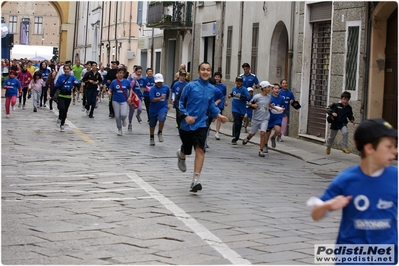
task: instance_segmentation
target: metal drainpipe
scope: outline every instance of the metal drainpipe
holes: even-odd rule
[[[237,73],[240,74],[241,64],[242,48],[243,38],[242,40],[243,32],[243,24],[244,6],[244,1],[240,2],[240,16],[239,39],[239,46],[237,59],[238,59]]]
[[[100,62],[104,61],[102,59],[102,50],[104,45],[103,42],[102,38],[103,32],[102,28],[103,29],[104,13],[104,2],[103,0],[101,9],[102,15],[101,13],[100,29],[100,51],[99,62]]]
[[[88,0],[87,4],[87,8],[86,21],[86,25],[85,40],[84,55],[84,62],[86,62],[86,58],[87,44],[88,27],[88,23],[89,11],[89,3],[90,3]]]
[[[76,7],[77,12],[75,12],[75,31],[73,43],[74,47],[73,48],[71,60],[73,60],[75,59],[76,62],[76,58],[74,58],[75,53],[76,49],[75,51],[77,45],[76,40],[77,33],[78,23],[77,24],[79,10],[78,6],[80,6],[80,2],[78,0],[76,3],[75,9]],[[60,60],[60,52],[59,50],[58,61],[59,62]]]
[[[194,11],[193,14],[195,15],[193,15],[192,38],[192,52],[191,69],[191,73],[195,73],[194,72],[194,62],[195,48],[195,44],[196,38],[195,40],[196,34],[196,16],[197,10],[196,12],[197,7],[197,3],[196,0],[193,4]],[[193,80],[192,74],[191,75],[191,80]]]
[[[129,36],[128,41],[129,45],[128,49],[130,52],[131,36],[131,31],[132,15],[132,0],[130,3],[130,15],[129,20],[130,18],[129,29]]]
[[[119,53],[117,37],[117,27],[118,21],[117,23],[118,17],[118,7],[119,1],[116,2],[115,15],[115,38],[114,36],[115,42],[115,48],[116,56],[116,60],[119,60]]]
[[[218,70],[216,71],[221,72],[222,68],[223,56],[224,38],[224,29],[225,11],[225,1],[224,1],[220,4],[222,4],[222,8],[221,31],[220,35],[221,41],[221,47],[219,63],[220,65]]]
[[[108,53],[107,51],[108,63],[110,63],[110,53],[111,49],[110,38],[110,28],[111,22],[110,24],[111,14],[111,3],[113,2],[109,1],[109,5],[108,12],[109,16],[108,25],[108,40],[107,38],[109,51]]]
[[[365,29],[365,33],[366,35],[364,41],[365,42],[364,47],[364,54],[363,58],[365,62],[364,71],[364,77],[363,82],[364,80],[363,91],[363,97],[361,106],[360,110],[361,114],[361,118],[362,120],[367,118],[368,100],[369,78],[369,74],[370,70],[369,69],[370,63],[371,35],[371,24],[372,22],[369,15],[370,4],[369,2],[365,2],[366,6]]]
[[[292,70],[293,49],[294,30],[295,21],[295,8],[296,2],[291,2],[291,11],[290,32],[289,39],[288,58],[288,62],[287,77],[282,77],[289,80],[293,80],[291,76]]]

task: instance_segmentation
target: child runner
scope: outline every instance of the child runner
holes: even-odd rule
[[[6,99],[5,104],[6,114],[6,118],[10,118],[10,105],[12,106],[12,110],[15,111],[16,100],[18,95],[22,93],[22,88],[20,82],[16,77],[16,73],[14,70],[10,70],[9,75],[9,77],[5,80],[3,84],[3,88],[6,90],[5,95]]]

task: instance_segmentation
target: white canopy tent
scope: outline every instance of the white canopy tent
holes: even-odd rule
[[[18,59],[23,58],[27,58],[42,57],[48,60],[50,60],[53,56],[53,47],[51,46],[43,46],[23,45],[14,45],[14,46],[11,51],[11,55],[10,56],[11,60],[15,58]]]

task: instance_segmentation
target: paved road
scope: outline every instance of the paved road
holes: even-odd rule
[[[326,220],[316,223],[311,220],[305,202],[311,196],[320,194],[336,173],[358,158],[353,154],[342,164],[342,154],[327,158],[318,154],[317,160],[300,158],[324,152],[323,146],[309,144],[305,150],[294,148],[302,142],[288,138],[264,158],[258,157],[255,144],[231,146],[229,135],[218,141],[211,137],[201,178],[204,190],[195,194],[189,192],[193,168],[193,156],[188,157],[186,174],[178,170],[175,154],[180,145],[174,120],[168,117],[164,131],[164,142],[149,147],[149,131],[147,123],[139,124],[133,119],[133,132],[118,136],[114,118],[109,120],[107,103],[100,103],[94,114],[95,119],[89,119],[79,105],[71,106],[65,132],[60,132],[56,125],[56,112],[42,108],[33,114],[30,100],[28,110],[17,109],[7,120],[2,106],[2,247],[1,258],[3,264],[198,264],[313,264],[313,244],[334,243],[340,214],[335,212]],[[224,130],[227,134],[232,124],[225,124]],[[279,153],[278,147],[288,150]],[[147,117],[143,111],[143,121]]]

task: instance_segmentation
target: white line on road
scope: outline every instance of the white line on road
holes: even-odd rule
[[[205,241],[225,258],[229,260],[232,264],[245,265],[249,265],[252,263],[247,260],[243,258],[237,253],[229,247],[207,229],[206,227],[199,223],[182,209],[176,205],[171,201],[142,179],[137,175],[133,173],[125,174],[136,183],[151,196],[155,199],[159,201],[162,205],[173,213],[177,218],[183,222],[196,233],[199,237]]]
[[[102,193],[119,192],[126,191],[141,190],[141,188],[126,188],[122,189],[117,189],[89,190],[42,190],[21,190],[1,191],[4,193]]]

